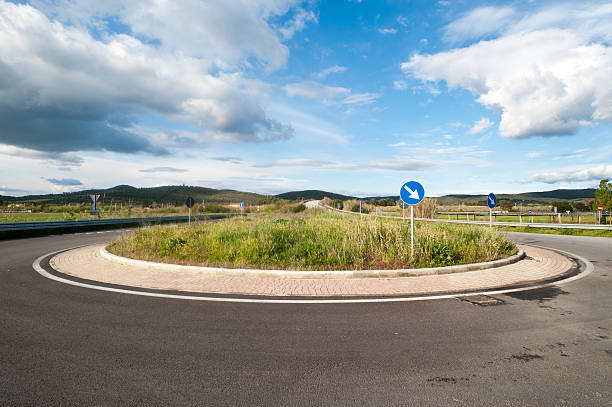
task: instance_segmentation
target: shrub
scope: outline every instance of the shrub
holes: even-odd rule
[[[306,208],[304,204],[302,203],[300,203],[292,208],[292,212],[295,213],[303,212]]]

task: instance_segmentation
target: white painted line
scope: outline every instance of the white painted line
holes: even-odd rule
[[[506,289],[453,294],[412,297],[370,298],[353,299],[355,298],[339,299],[273,299],[219,297],[211,297],[183,295],[158,293],[108,287],[74,281],[53,275],[44,270],[40,264],[45,257],[54,255],[63,251],[75,249],[82,246],[72,247],[43,255],[36,259],[32,265],[35,271],[45,277],[65,284],[102,291],[160,298],[178,299],[202,301],[238,303],[296,304],[331,304],[380,303],[421,301],[456,298],[477,295],[493,295],[532,290],[572,282],[588,275],[594,270],[593,264],[583,257],[567,252],[540,246],[534,246],[559,252],[578,259],[585,263],[586,267],[583,272],[575,276],[555,282],[520,288]]]

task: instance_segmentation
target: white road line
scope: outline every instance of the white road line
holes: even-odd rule
[[[520,288],[485,291],[479,291],[466,293],[412,297],[372,298],[366,298],[356,299],[352,298],[342,299],[272,299],[217,297],[210,297],[159,293],[115,288],[83,283],[56,276],[43,269],[40,263],[45,257],[54,255],[61,252],[78,248],[84,246],[79,246],[46,254],[36,259],[32,266],[41,275],[55,281],[75,286],[103,291],[126,294],[163,298],[218,302],[243,303],[293,304],[338,304],[345,303],[349,304],[362,303],[380,303],[421,301],[456,298],[477,295],[493,295],[524,291],[564,284],[571,282],[586,276],[594,270],[593,264],[583,257],[560,250],[534,245],[536,247],[553,250],[578,259],[585,263],[586,267],[582,273],[566,279],[550,283]]]

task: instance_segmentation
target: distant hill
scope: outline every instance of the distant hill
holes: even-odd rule
[[[308,200],[319,200],[325,197],[332,199],[339,199],[343,200],[354,199],[354,197],[318,190],[306,190],[302,191],[294,191],[276,195],[276,197],[280,199],[293,200],[301,199]]]
[[[226,189],[215,189],[203,187],[182,185],[145,188],[137,188],[127,185],[119,185],[108,189],[95,189],[61,194],[31,195],[19,197],[5,196],[0,196],[0,202],[23,201],[32,201],[51,204],[86,203],[90,202],[89,194],[101,194],[100,203],[121,202],[148,205],[153,202],[180,205],[191,195],[197,202],[216,203],[243,202],[250,204],[256,204],[271,200],[269,196]],[[499,200],[503,199],[528,204],[548,204],[554,201],[569,201],[593,198],[595,189],[558,189],[549,191],[514,194],[496,194]],[[321,199],[325,197],[344,200],[360,198],[319,190],[305,190],[278,194],[272,198],[289,200],[306,199]],[[486,205],[486,195],[452,194],[435,198],[441,205],[456,205],[460,203],[478,205]],[[399,196],[378,196],[361,198],[365,200],[389,198],[399,201]]]
[[[217,203],[244,202],[248,204],[257,204],[270,198],[263,195],[226,189],[221,190],[195,186],[166,186],[146,188],[137,188],[127,185],[121,185],[106,189],[95,189],[61,194],[31,195],[19,197],[1,196],[0,201],[33,201],[50,204],[87,203],[91,202],[89,194],[100,194],[99,203],[119,202],[149,205],[153,202],[179,205],[183,204],[186,198],[190,196],[194,198],[196,202]]]
[[[526,204],[548,204],[554,201],[569,201],[587,199],[593,199],[595,189],[561,189],[539,192],[530,192],[515,194],[496,194],[499,200],[510,200],[514,202],[522,202]],[[351,199],[361,199],[365,200],[376,199],[385,199],[389,198],[395,200],[400,200],[399,195],[383,196],[375,196],[360,198],[318,190],[307,190],[303,191],[294,191],[276,195],[277,198],[290,200],[303,199],[321,199],[324,197],[346,200]],[[435,198],[439,204],[446,205],[457,205],[460,203],[478,205],[486,205],[486,195],[452,194]]]
[[[569,201],[586,199],[590,199],[594,198],[595,189],[559,189],[550,191],[536,192],[530,192],[515,194],[496,194],[498,200],[510,200],[514,202],[523,202],[527,204],[548,204],[554,201]],[[466,195],[454,194],[436,198],[439,204],[446,205],[455,205],[461,202],[465,204],[475,204],[486,205],[486,195]]]

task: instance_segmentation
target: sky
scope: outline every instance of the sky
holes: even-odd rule
[[[601,179],[612,178],[612,2],[508,1],[331,0],[311,1],[283,0],[110,0],[0,1],[0,195],[17,195],[66,192],[126,184],[138,187],[184,184],[272,194],[312,188],[356,196],[397,195],[403,183],[412,179],[424,185],[426,195],[512,193],[557,189],[596,187]]]

